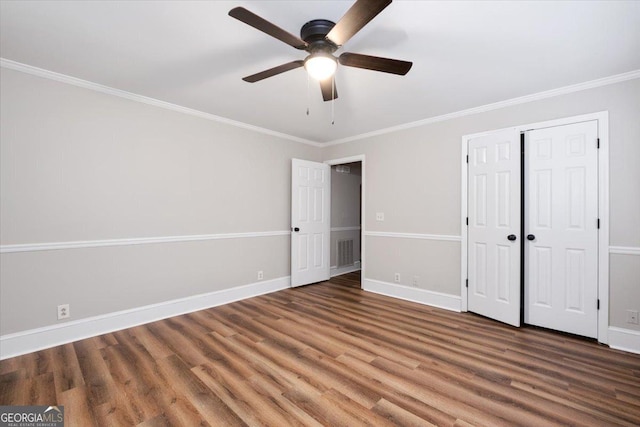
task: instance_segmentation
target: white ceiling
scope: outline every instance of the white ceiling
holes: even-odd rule
[[[322,101],[318,84],[312,81],[309,93],[304,69],[298,69],[250,85],[240,78],[306,56],[297,50],[226,15],[231,8],[241,5],[297,36],[303,23],[319,17],[337,22],[353,1],[0,1],[0,56],[11,60],[312,141],[321,142],[333,141],[500,101],[640,69],[640,1],[513,2],[395,1],[336,53],[346,51],[409,60],[415,64],[405,77],[340,66],[336,77],[339,97],[335,104],[335,125],[331,124],[332,105]]]

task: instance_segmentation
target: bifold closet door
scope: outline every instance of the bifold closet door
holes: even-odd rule
[[[598,261],[598,162],[597,147],[598,129],[597,121],[585,122],[529,131],[525,135],[525,252],[525,322],[531,324],[590,337],[597,337]]]
[[[521,310],[520,260],[521,252],[521,169],[520,136],[516,130],[507,130],[472,139],[468,144],[468,153],[469,157],[468,174],[468,310],[515,326],[520,326]]]

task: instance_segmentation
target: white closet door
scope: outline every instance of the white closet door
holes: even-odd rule
[[[513,129],[475,138],[469,141],[468,148],[469,159],[468,206],[469,221],[468,234],[468,310],[516,326],[520,326],[521,302],[520,267],[521,239],[520,235],[521,221],[521,162],[519,133]]]
[[[590,337],[597,337],[598,235],[597,225],[598,213],[598,189],[597,120],[530,131],[526,133],[525,195],[525,235],[525,322],[531,324]]]

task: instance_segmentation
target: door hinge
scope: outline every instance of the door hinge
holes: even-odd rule
[[[600,308],[600,301],[601,300],[597,299],[597,310],[601,309]]]
[[[466,288],[468,288],[468,279],[466,279]]]
[[[597,229],[600,229],[600,220],[598,217],[597,222]]]
[[[601,148],[600,147],[600,140],[601,139],[597,138],[597,149]]]
[[[470,218],[466,217],[466,224],[468,227],[469,223],[469,219]]]
[[[469,155],[466,155],[466,162],[468,165],[469,161]]]

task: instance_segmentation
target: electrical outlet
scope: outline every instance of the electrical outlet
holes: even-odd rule
[[[394,281],[397,283],[400,283],[401,279],[401,277],[400,273],[395,273],[394,277]]]
[[[419,279],[419,277],[417,276],[413,276],[412,279],[412,286],[414,287],[418,287]]]
[[[264,277],[263,272],[262,270],[261,270],[257,272],[257,279],[259,280],[263,280]]]
[[[634,310],[628,310],[626,311],[627,315],[627,320],[626,318],[627,323],[632,324],[639,324],[639,322],[638,315],[639,315],[638,311]]]
[[[65,304],[57,306],[57,316],[58,320],[64,319],[70,317],[70,305],[68,304]]]
[[[382,212],[377,212],[376,215],[376,221],[384,221],[384,213]]]

